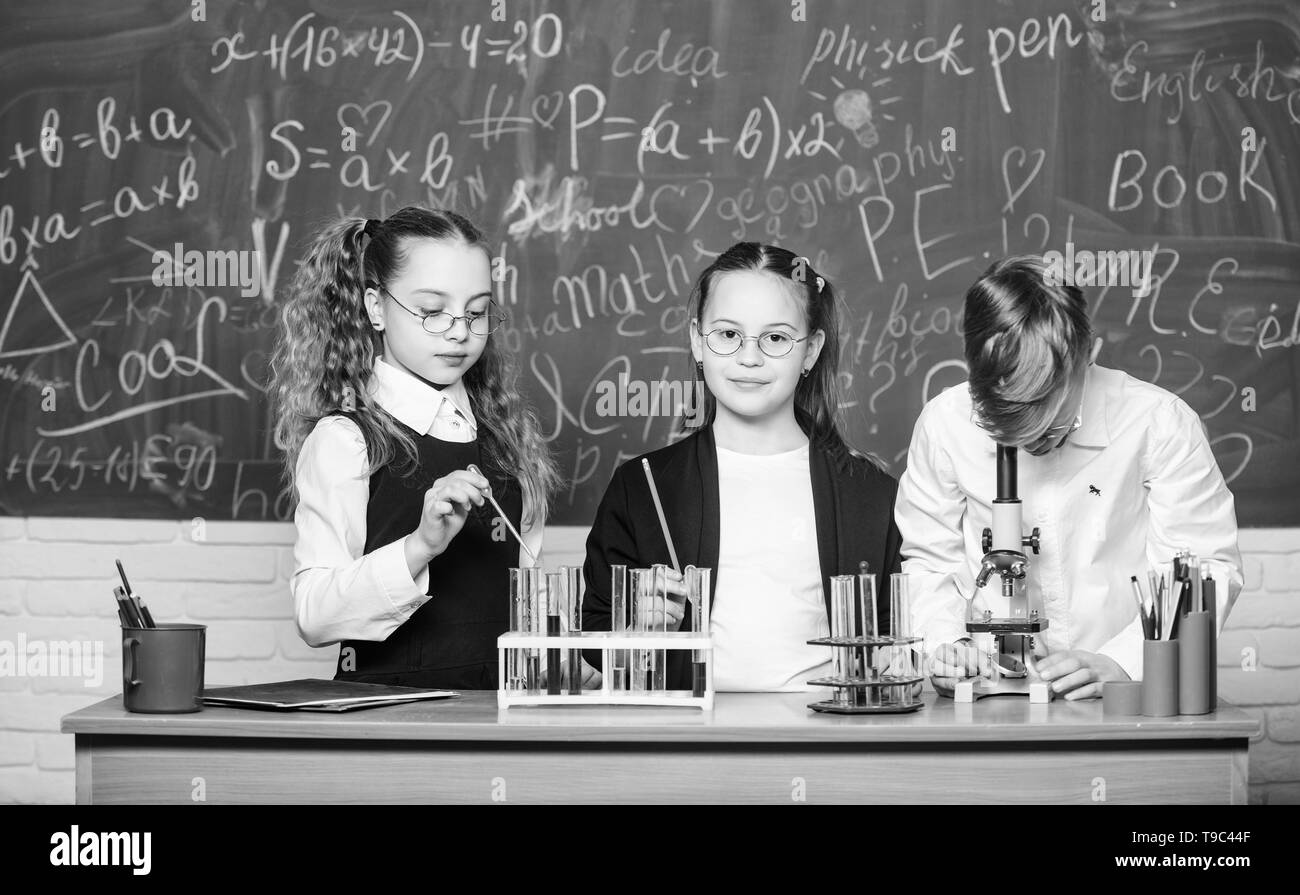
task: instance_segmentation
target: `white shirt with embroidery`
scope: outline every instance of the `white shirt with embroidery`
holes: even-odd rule
[[[1129,576],[1136,575],[1146,588],[1146,571],[1168,563],[1184,547],[1210,566],[1216,582],[1218,622],[1220,630],[1242,585],[1235,506],[1195,411],[1172,393],[1119,371],[1093,366],[1087,372],[1080,426],[1062,446],[1040,457],[1018,452],[1018,493],[1022,500],[1024,530],[1040,529],[1041,554],[1030,556],[1026,584],[1031,600],[1039,599],[1050,624],[1043,638],[1048,652],[1077,649],[1109,655],[1135,680],[1141,678],[1143,635]],[[967,384],[949,388],[926,404],[916,424],[896,502],[896,521],[903,539],[903,571],[920,579],[912,583],[914,633],[926,638],[926,650],[965,637],[966,597],[972,596],[982,558],[981,533],[991,522],[991,501],[996,495],[996,443],[975,423]],[[1003,603],[991,584],[976,597],[975,610],[992,609],[983,593]]]

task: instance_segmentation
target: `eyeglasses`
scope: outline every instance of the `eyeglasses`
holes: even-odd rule
[[[505,320],[504,316],[490,300],[488,312],[472,312],[462,315],[453,315],[445,311],[437,311],[426,314],[421,314],[408,308],[393,296],[385,286],[379,288],[401,308],[419,319],[425,331],[431,334],[442,334],[451,330],[458,320],[465,319],[470,332],[475,335],[484,336],[489,335],[501,326]]]
[[[1079,406],[1074,419],[1071,423],[1050,427],[1034,440],[1023,445],[1023,449],[1030,453],[1034,453],[1038,449],[1059,439],[1062,440],[1082,427],[1082,412],[1086,395],[1086,377],[1081,388]]]
[[[733,328],[719,328],[705,334],[705,343],[710,350],[721,356],[729,356],[738,352],[746,341],[754,340],[762,353],[769,357],[778,358],[788,355],[795,343],[804,341],[809,337],[794,338],[783,332],[777,331],[768,331],[752,337],[743,336],[740,331]]]

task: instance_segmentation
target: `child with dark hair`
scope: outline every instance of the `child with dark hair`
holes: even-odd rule
[[[291,584],[299,633],[310,646],[341,643],[337,678],[421,687],[491,689],[498,687],[496,638],[509,628],[507,568],[533,564],[484,500],[491,493],[537,556],[549,502],[559,476],[534,414],[518,395],[514,362],[492,335],[504,318],[492,298],[489,244],[473,223],[452,212],[405,207],[384,220],[344,219],[319,232],[294,280],[272,366],[276,445],[285,451],[285,487],[296,504],[295,570]]]
[[[1053,283],[1041,258],[1022,256],[998,260],[972,285],[965,296],[964,333],[968,382],[948,389],[928,402],[917,421],[899,491],[896,519],[903,537],[904,571],[921,577],[913,601],[915,633],[925,637],[933,674],[942,681],[984,673],[992,660],[986,643],[973,643],[965,633],[967,599],[1004,616],[974,584],[983,558],[982,531],[991,524],[998,444],[1020,448],[1019,481],[1025,524],[1040,529],[1041,553],[1030,560],[1026,584],[1032,605],[1042,605],[1050,625],[1035,646],[1048,654],[1037,662],[1038,673],[1069,700],[1098,696],[1105,680],[1141,679],[1143,634],[1129,579],[1187,549],[1208,564],[1216,580],[1218,624],[1222,625],[1242,583],[1234,502],[1212,453],[1199,417],[1185,402],[1166,390],[1094,363],[1102,342],[1094,338],[1084,297],[1077,287]]]
[[[776,246],[738,242],[702,271],[693,290],[689,312],[691,348],[704,394],[702,426],[691,436],[647,455],[680,564],[713,569],[711,605],[715,687],[720,690],[804,690],[809,679],[829,674],[830,649],[806,643],[829,632],[829,576],[858,573],[861,560],[878,576],[880,624],[888,625],[888,575],[898,570],[900,540],[891,520],[896,482],[843,439],[839,412],[839,315],[834,287],[803,258]],[[602,500],[587,543],[585,629],[609,630],[611,566],[647,567],[670,559],[640,457],[619,466]],[[671,598],[662,605],[670,629],[692,629],[681,575],[669,573]],[[667,688],[688,689],[691,685],[688,657],[669,650]]]

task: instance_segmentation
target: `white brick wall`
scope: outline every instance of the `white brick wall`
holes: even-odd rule
[[[102,644],[102,684],[91,688],[78,678],[0,676],[0,803],[70,803],[74,797],[73,738],[58,732],[61,716],[120,691],[121,648],[111,589],[116,580],[113,560],[120,557],[133,583],[159,618],[208,624],[206,681],[213,686],[333,675],[337,647],[311,649],[301,642],[292,620],[289,590],[294,532],[292,524],[209,522],[199,544],[190,521],[122,520],[0,517],[0,641],[75,640]],[[1251,748],[1251,798],[1254,802],[1300,804],[1300,530],[1246,530],[1241,535],[1247,585],[1226,625],[1219,649],[1221,695],[1260,720],[1263,730]],[[545,565],[581,564],[586,536],[585,527],[554,527],[547,531]]]

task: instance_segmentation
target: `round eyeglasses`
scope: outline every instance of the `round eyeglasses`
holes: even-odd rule
[[[437,311],[426,314],[421,314],[408,308],[401,302],[384,286],[379,288],[401,308],[421,320],[421,324],[425,331],[433,335],[443,334],[451,330],[457,321],[462,319],[466,320],[470,332],[475,335],[482,336],[490,335],[505,322],[505,316],[493,302],[489,301],[488,310],[484,312],[472,312],[462,315],[453,315],[445,311]]]
[[[1040,436],[1022,445],[1021,449],[1031,454],[1037,454],[1042,453],[1044,448],[1050,445],[1060,446],[1066,438],[1082,427],[1083,421],[1082,413],[1086,394],[1086,377],[1080,389],[1080,400],[1076,414],[1072,422],[1047,428]]]
[[[718,328],[705,334],[705,343],[712,352],[721,356],[729,356],[738,352],[746,341],[754,340],[762,353],[769,357],[778,358],[788,355],[796,343],[805,341],[807,337],[794,338],[782,331],[768,331],[752,337],[744,336],[739,330],[732,328]]]

